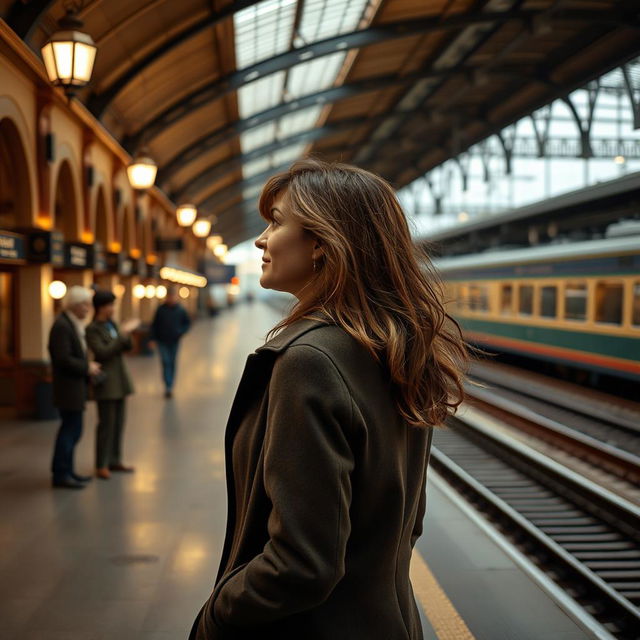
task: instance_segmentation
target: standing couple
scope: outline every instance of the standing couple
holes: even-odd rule
[[[125,422],[125,398],[133,392],[133,386],[122,354],[132,348],[131,333],[141,324],[138,319],[129,320],[119,327],[113,319],[115,308],[115,295],[109,291],[101,290],[94,292],[79,285],[70,288],[64,302],[64,310],[57,318],[51,330],[49,341],[49,350],[52,362],[54,401],[60,412],[61,422],[56,439],[52,464],[53,487],[81,490],[91,478],[77,474],[74,469],[73,457],[75,447],[81,436],[83,423],[83,415],[90,381],[94,397],[97,402],[99,419],[96,436],[96,477],[105,480],[109,479],[112,472],[134,472],[133,468],[122,463],[122,440]],[[175,290],[171,289],[164,304],[158,308],[152,327],[152,337],[157,340],[163,367],[163,375],[167,391],[165,395],[170,396],[175,374],[175,365],[178,341],[189,328],[190,322],[186,311],[178,304]],[[94,320],[85,328],[85,322],[93,302]],[[89,358],[88,351],[93,355],[93,360]]]
[[[65,309],[57,318],[50,332],[49,349],[52,363],[54,403],[59,409],[61,422],[56,439],[52,463],[53,486],[58,488],[83,489],[91,478],[77,474],[74,469],[73,454],[82,432],[84,407],[87,399],[89,381],[92,381],[93,394],[97,402],[99,419],[96,436],[96,477],[109,480],[111,472],[133,472],[133,468],[122,463],[122,441],[125,419],[125,398],[134,391],[122,354],[132,348],[131,333],[139,326],[139,319],[128,320],[119,328],[113,319],[115,308],[115,295],[109,291],[98,290],[94,293],[88,289],[80,286],[72,286],[64,301]],[[85,328],[84,322],[90,311],[92,301],[94,310],[94,320]],[[88,350],[93,354],[93,360],[89,359]]]

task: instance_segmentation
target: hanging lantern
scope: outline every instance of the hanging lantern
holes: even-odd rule
[[[213,251],[214,255],[220,258],[224,257],[226,255],[228,247],[224,244],[220,244],[215,247]]]
[[[156,296],[158,299],[162,299],[166,298],[168,292],[166,287],[164,285],[160,285],[156,287]]]
[[[144,152],[139,152],[136,156],[131,164],[127,168],[127,172],[130,183],[134,189],[145,190],[149,188],[154,184],[157,171],[157,164]]]
[[[97,48],[91,36],[81,31],[83,24],[73,10],[67,10],[66,14],[59,22],[60,30],[54,33],[41,49],[42,55],[49,80],[56,86],[63,86],[69,95],[74,89],[85,86],[90,80],[92,73]]]
[[[177,220],[179,225],[183,227],[187,227],[191,226],[194,222],[197,216],[197,209],[195,205],[189,204],[183,204],[178,207],[176,211]]]
[[[142,284],[138,284],[133,287],[133,296],[137,299],[141,299],[145,297],[146,289],[146,287]]]
[[[211,228],[211,224],[210,220],[204,219],[197,219],[193,224],[192,230],[195,236],[199,238],[204,238],[208,236]]]
[[[206,243],[207,243],[207,247],[213,252],[215,251],[215,247],[223,242],[223,239],[221,235],[212,235],[207,238]]]
[[[156,289],[155,285],[151,284],[145,286],[145,296],[147,299],[151,299],[155,297],[156,295]]]

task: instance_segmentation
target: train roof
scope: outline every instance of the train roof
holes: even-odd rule
[[[514,264],[522,264],[555,260],[562,261],[621,254],[633,254],[640,253],[640,234],[631,237],[613,238],[561,244],[547,245],[539,247],[501,251],[497,250],[488,252],[436,259],[434,263],[439,270],[444,272],[475,267],[483,267],[500,266]]]

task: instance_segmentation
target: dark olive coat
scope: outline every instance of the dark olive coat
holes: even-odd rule
[[[95,360],[102,365],[102,370],[106,375],[106,379],[101,384],[92,386],[92,394],[95,400],[112,400],[121,399],[133,392],[133,386],[122,354],[132,348],[132,342],[130,336],[121,335],[118,331],[117,338],[112,336],[106,323],[94,321],[86,328],[86,338],[87,344],[94,356]],[[113,323],[117,330],[117,325]]]
[[[54,405],[60,409],[70,411],[80,411],[84,409],[87,396],[88,372],[88,360],[87,355],[83,348],[76,329],[71,319],[63,311],[55,320],[50,332],[48,347],[52,363]]]
[[[304,319],[292,325],[249,356],[228,420],[225,445],[228,499],[227,531],[215,588],[194,622],[190,640],[274,639],[283,640],[418,640],[423,636],[409,577],[411,550],[422,530],[426,469],[432,431],[407,427],[394,406],[388,376],[363,347],[340,327]]]

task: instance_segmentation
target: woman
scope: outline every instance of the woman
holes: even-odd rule
[[[427,461],[432,431],[463,401],[462,372],[467,354],[457,326],[444,311],[440,286],[426,256],[417,256],[404,215],[391,187],[378,176],[350,166],[304,161],[268,181],[260,197],[260,212],[270,225],[255,243],[263,252],[261,286],[293,293],[298,301],[292,312],[269,333],[278,334],[250,355],[231,410],[226,435],[228,514],[226,537],[215,589],[195,620],[190,638],[200,640],[247,638],[290,640],[387,640],[423,638],[409,577],[412,547],[422,531]]]
[[[130,333],[139,325],[139,320],[129,320],[120,331],[113,319],[115,307],[115,296],[111,291],[99,290],[94,293],[93,302],[95,313],[93,321],[86,329],[86,342],[96,361],[102,365],[103,375],[93,383],[93,391],[98,407],[98,415],[99,419],[96,437],[96,474],[99,479],[108,480],[113,472],[134,472],[133,468],[122,463],[122,441],[125,419],[125,397],[133,392],[133,388],[122,353],[132,348]]]

